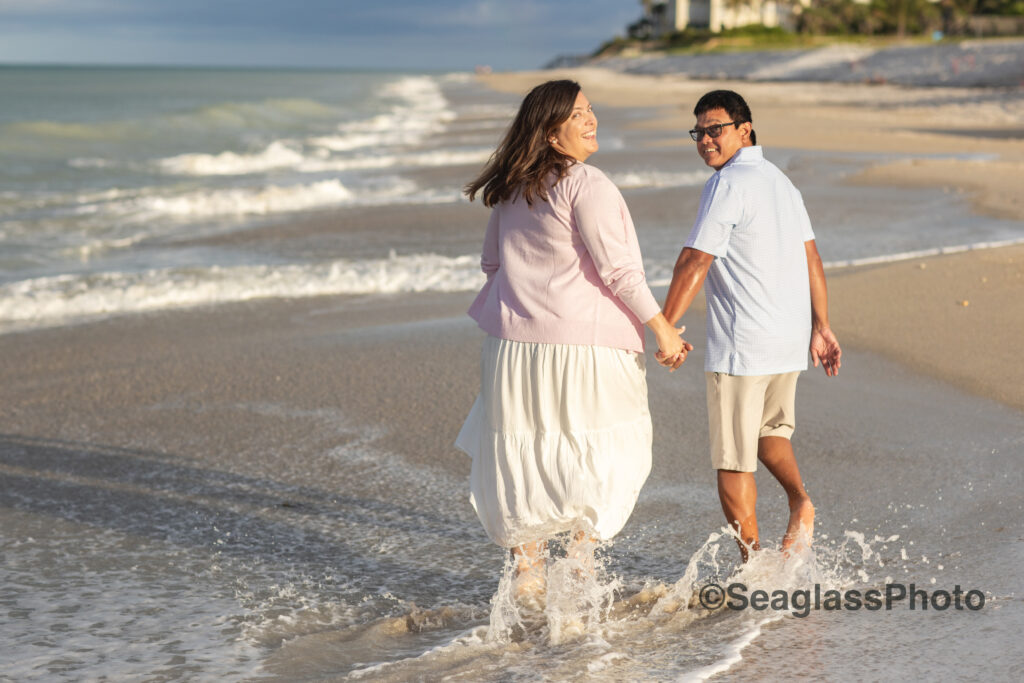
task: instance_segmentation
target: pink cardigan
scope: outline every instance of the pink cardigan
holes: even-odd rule
[[[642,352],[644,348],[643,324],[662,310],[646,284],[637,237],[628,209],[617,187],[597,168],[576,162],[561,181],[548,190],[548,202],[536,198],[532,208],[521,198],[501,203],[494,208],[487,227],[480,264],[488,279],[468,311],[484,331],[495,337],[517,341],[604,346]]]

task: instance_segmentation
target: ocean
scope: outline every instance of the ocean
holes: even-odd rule
[[[721,527],[713,486],[698,465],[658,464],[623,535],[598,551],[600,571],[592,578],[556,548],[546,610],[522,614],[509,603],[508,568],[468,508],[468,467],[453,450],[416,456],[388,446],[388,424],[325,401],[317,408],[281,405],[254,393],[246,402],[210,406],[190,387],[173,400],[137,407],[148,415],[189,414],[196,434],[177,434],[189,454],[174,458],[139,430],[122,445],[86,437],[120,417],[108,414],[93,425],[60,425],[47,440],[1,430],[0,680],[737,680],[758,672],[768,678],[882,680],[921,676],[986,679],[1024,670],[1020,657],[1005,665],[1020,628],[1021,417],[1011,409],[914,380],[881,397],[876,390],[907,372],[880,360],[847,380],[842,396],[834,399],[820,377],[809,377],[800,399],[808,424],[834,424],[798,448],[832,455],[832,465],[808,465],[820,519],[815,549],[787,558],[771,548],[746,567]],[[217,312],[223,304],[321,302],[335,312],[429,310],[439,301],[462,305],[481,284],[479,252],[487,212],[460,192],[493,151],[519,99],[486,89],[470,74],[199,69],[2,67],[0,88],[0,336],[137,318],[141,326],[171,311]],[[1024,240],[1021,222],[974,216],[962,197],[941,190],[847,186],[843,178],[893,156],[770,149],[766,152],[802,189],[825,261],[838,267]],[[590,160],[620,186],[635,216],[649,280],[665,286],[709,172],[689,147],[659,142],[686,133],[633,127],[651,112],[597,108],[601,151]],[[880,609],[737,610],[700,608],[701,589],[712,581],[753,591],[884,591],[894,583],[931,593],[976,590],[983,607],[910,609],[908,599]],[[453,330],[476,334],[469,320],[440,317],[409,322],[429,347]],[[204,441],[201,425],[215,418],[247,425],[251,435],[227,446]],[[669,388],[669,377],[650,372],[651,388],[699,406],[702,387]],[[784,499],[766,485],[762,516],[784,519]],[[705,444],[695,437],[685,456],[704,469]],[[840,416],[875,404],[871,422],[844,422]],[[682,416],[679,431],[701,434],[703,415]],[[878,491],[881,479],[905,486],[899,500]],[[33,406],[6,406],[7,422]],[[368,325],[358,344],[372,347],[375,331]],[[429,388],[406,389],[429,403]],[[272,428],[276,451],[258,433]],[[110,396],[97,386],[97,412]],[[702,339],[699,322],[686,336]]]
[[[254,251],[244,238],[259,228],[309,217],[385,208],[465,204],[460,188],[490,155],[517,104],[514,98],[485,92],[467,75],[221,70],[39,68],[1,68],[0,149],[5,162],[0,169],[0,330],[23,329],[106,315],[213,304],[254,298],[413,291],[467,291],[479,287],[478,235],[472,232],[421,241],[401,219],[379,227],[378,239],[366,240],[359,230],[311,250],[303,242],[308,235],[279,238],[277,248]],[[827,226],[827,257],[832,263],[874,257],[882,260],[915,251],[1021,238],[1019,222],[968,218],[955,201],[937,191],[918,191],[900,214],[870,210],[886,190],[841,188],[844,196],[835,201],[835,179],[853,169],[821,155],[781,152],[771,157],[806,185],[816,224]],[[625,130],[614,122],[602,124],[601,153],[595,160],[629,194],[693,193],[709,175],[694,154],[649,147],[654,137],[631,131],[629,149]],[[639,227],[651,281],[665,281],[686,220],[674,215]],[[857,203],[858,192],[872,199]]]

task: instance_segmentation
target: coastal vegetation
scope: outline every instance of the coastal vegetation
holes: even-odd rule
[[[1024,33],[1024,0],[871,0],[867,2],[852,0],[812,0],[805,6],[798,0],[780,0],[779,5],[788,5],[792,10],[791,28],[753,24],[718,31],[690,26],[661,36],[651,36],[641,22],[630,27],[630,37],[618,37],[603,44],[593,56],[603,56],[633,52],[662,51],[671,53],[783,48],[810,48],[839,41],[882,46],[897,41],[928,42]]]

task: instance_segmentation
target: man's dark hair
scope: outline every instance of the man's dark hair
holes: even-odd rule
[[[707,93],[701,97],[694,109],[694,116],[698,117],[702,114],[714,109],[722,109],[726,111],[730,118],[739,123],[750,122],[752,125],[752,115],[749,107],[741,95],[731,90],[716,90]],[[751,144],[756,145],[756,135],[752,128],[750,136]]]

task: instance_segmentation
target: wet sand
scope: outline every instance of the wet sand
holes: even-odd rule
[[[462,421],[458,415],[440,415],[437,406],[471,404],[477,388],[476,368],[479,343],[474,325],[463,315],[473,295],[418,294],[387,297],[326,297],[292,300],[268,300],[209,308],[127,316],[93,323],[0,336],[0,405],[7,434],[190,453],[198,440],[210,465],[232,467],[245,451],[269,452],[295,441],[324,440],[326,444],[338,435],[307,433],[308,423],[301,415],[330,407],[348,416],[353,424],[389,424],[385,444],[416,462],[462,466],[465,460],[450,445]],[[300,477],[296,483],[316,484],[318,476],[260,459],[253,467],[266,467],[267,476]],[[257,404],[290,406],[297,419],[272,419],[248,409]]]

